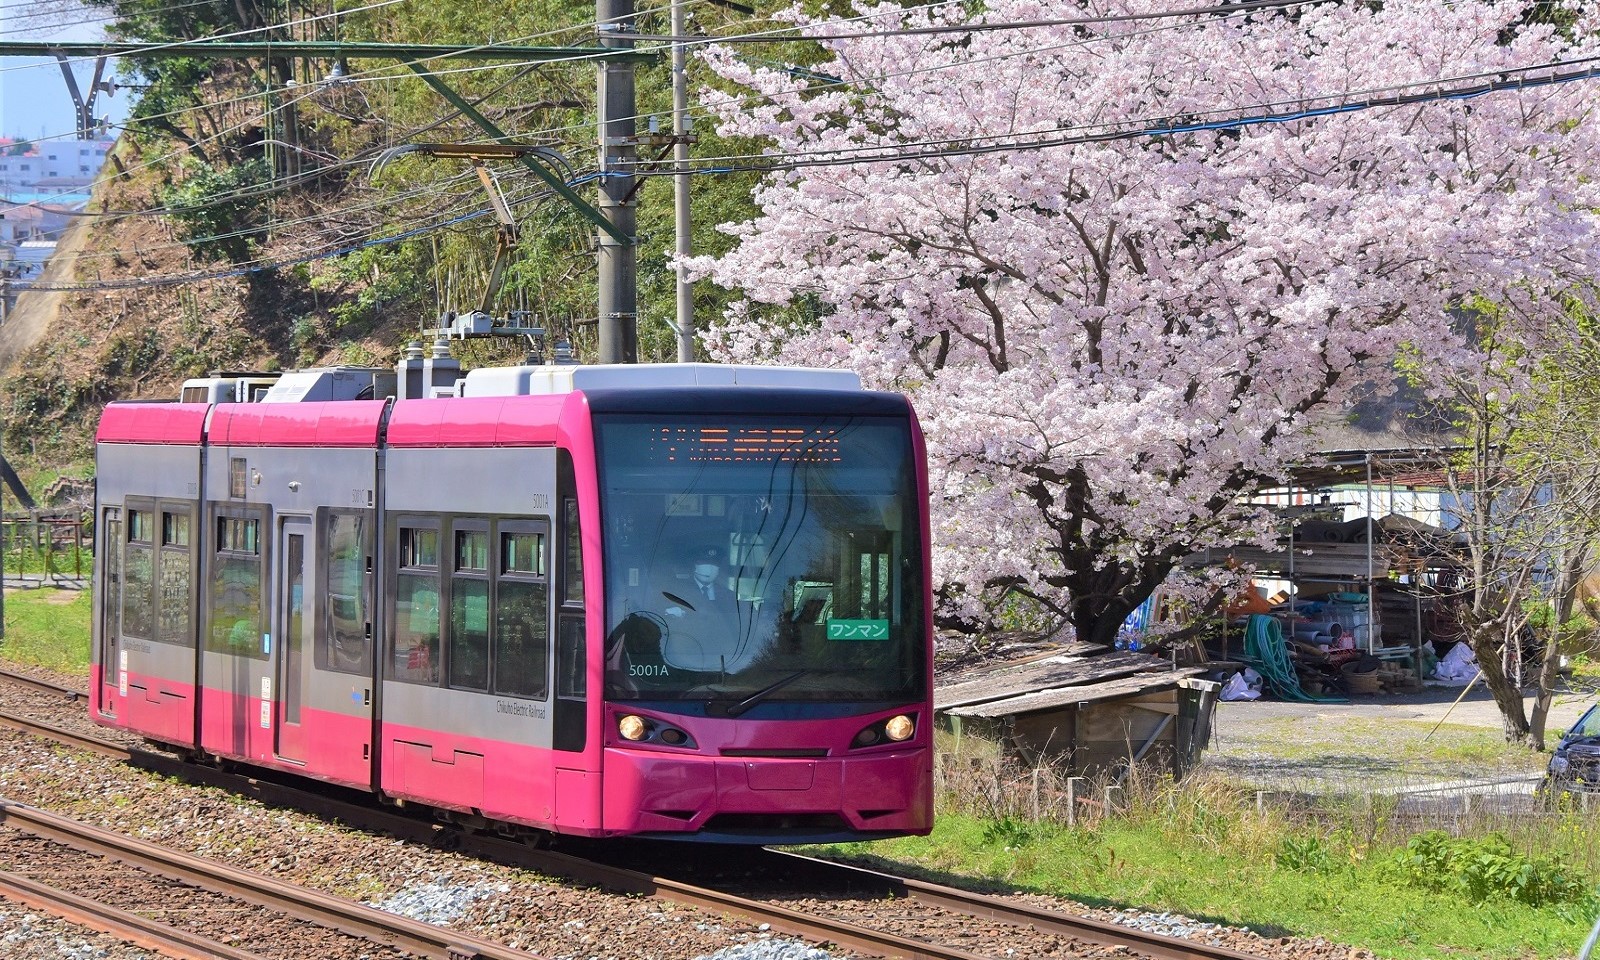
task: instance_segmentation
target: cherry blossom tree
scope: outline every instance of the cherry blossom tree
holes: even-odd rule
[[[804,71],[764,62],[729,44],[705,56],[730,89],[703,92],[726,134],[764,138],[766,156],[748,161],[773,165],[755,196],[760,215],[731,226],[732,250],[693,266],[743,296],[707,336],[720,359],[840,365],[913,397],[929,436],[942,614],[981,622],[1009,592],[1027,594],[1072,623],[1081,639],[1109,642],[1123,618],[1194,549],[1259,536],[1264,521],[1242,495],[1281,483],[1286,464],[1307,456],[1312,429],[1366,383],[1384,381],[1397,348],[1414,344],[1432,365],[1470,365],[1474,356],[1449,323],[1449,309],[1470,294],[1508,305],[1534,322],[1595,271],[1600,251],[1600,79],[1551,82],[1596,52],[1594,15],[1574,12],[1566,30],[1519,22],[1519,5],[1458,0],[1298,4],[1192,16],[1151,16],[1173,7],[1153,0],[1087,0],[1069,5],[989,0],[975,17],[956,4],[862,6],[852,21],[791,18],[823,51]],[[1449,94],[1520,82],[1467,100]]]

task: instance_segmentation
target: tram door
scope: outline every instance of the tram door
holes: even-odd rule
[[[270,705],[263,703],[263,712],[270,709],[273,728],[273,752],[278,758],[296,762],[305,761],[305,738],[300,716],[309,672],[314,622],[311,596],[307,586],[312,524],[308,518],[286,517],[281,519],[277,547],[273,554],[277,561],[274,579],[272,625],[276,640],[271,649],[271,675],[275,692]]]
[[[126,695],[126,670],[120,660],[119,617],[122,604],[122,523],[120,507],[108,507],[103,512],[99,528],[102,571],[100,604],[98,661],[100,668],[99,712],[106,717],[115,717],[118,694]]]

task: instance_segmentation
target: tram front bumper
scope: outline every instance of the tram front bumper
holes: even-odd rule
[[[603,824],[606,833],[685,835],[703,833],[752,842],[831,836],[922,834],[931,830],[932,782],[929,748],[918,747],[863,756],[818,758],[710,757],[610,748],[605,751]]]

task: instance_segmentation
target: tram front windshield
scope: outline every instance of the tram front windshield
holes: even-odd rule
[[[925,687],[922,533],[908,420],[885,417],[652,417],[615,414],[597,416],[606,603],[606,696],[616,700],[704,700],[708,712],[734,715],[766,703],[895,701],[921,698]]]

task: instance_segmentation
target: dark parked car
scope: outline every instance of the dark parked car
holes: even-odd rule
[[[1549,789],[1600,793],[1600,703],[1589,709],[1562,737],[1550,759],[1545,785]]]

